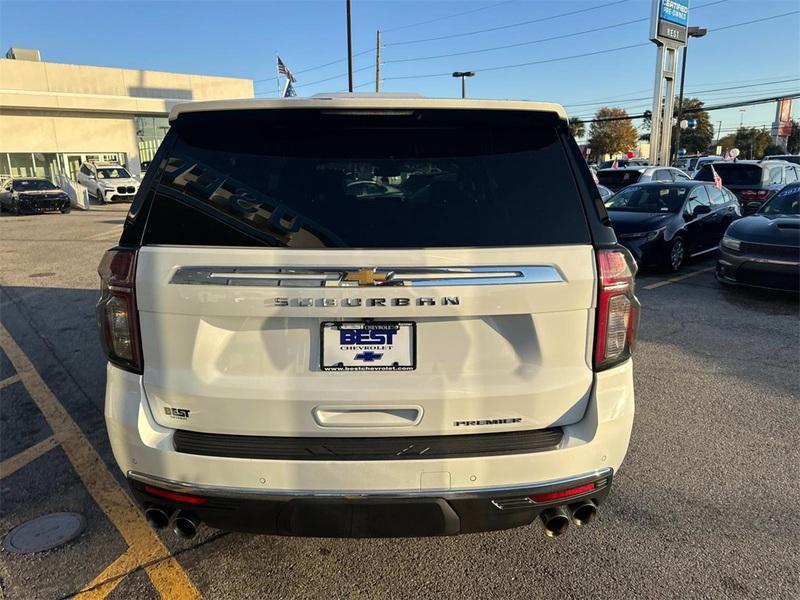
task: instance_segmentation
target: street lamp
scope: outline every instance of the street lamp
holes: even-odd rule
[[[458,72],[453,72],[452,76],[455,78],[461,78],[461,95],[462,99],[466,97],[466,86],[465,82],[467,77],[471,77],[475,76],[475,71],[456,71]]]
[[[700,38],[707,34],[707,28],[692,26],[687,28],[687,39],[685,47],[683,49],[682,63],[677,120],[679,124],[682,118],[684,94],[684,87],[689,39],[693,37]],[[675,140],[676,156],[677,150],[680,146],[680,141],[681,129],[679,126],[676,131]]]

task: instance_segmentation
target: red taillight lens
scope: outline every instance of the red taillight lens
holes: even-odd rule
[[[98,269],[101,279],[101,297],[97,306],[97,314],[102,344],[110,362],[126,370],[141,374],[142,366],[141,349],[135,291],[136,250],[118,247],[107,251],[102,260]]]
[[[596,485],[595,483],[590,483],[584,485],[559,491],[531,496],[529,497],[535,502],[547,502],[571,497],[586,493],[595,489]]]
[[[148,494],[175,502],[194,505],[206,504],[207,500],[206,498],[165,490],[151,486],[144,486],[144,491]]]
[[[630,356],[636,327],[637,309],[638,304],[634,296],[634,283],[635,265],[623,249],[599,250],[597,256],[599,279],[599,291],[596,321],[596,331],[594,353],[594,370],[601,370],[622,362]]]
[[[765,200],[769,194],[769,190],[745,190],[739,193],[743,200]]]

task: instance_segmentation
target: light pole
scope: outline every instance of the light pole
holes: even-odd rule
[[[347,39],[347,51],[348,73],[348,89],[351,94],[353,91],[353,85],[352,42],[351,19],[351,4],[350,0],[346,0],[346,17]]]
[[[461,95],[462,99],[466,97],[466,86],[465,82],[467,77],[471,77],[475,76],[475,71],[456,71],[451,75],[455,78],[461,78]]]
[[[683,50],[679,96],[677,119],[678,127],[676,128],[675,141],[675,154],[677,157],[677,152],[680,147],[680,140],[681,132],[680,123],[682,118],[684,94],[684,87],[689,39],[693,37],[699,38],[707,35],[707,29],[699,27],[693,26],[687,28],[687,38],[686,45]]]

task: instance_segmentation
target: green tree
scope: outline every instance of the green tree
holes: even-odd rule
[[[796,154],[800,153],[800,123],[792,118],[792,130],[790,135],[788,139],[787,148],[787,152],[792,154]]]
[[[569,128],[571,135],[575,138],[582,138],[585,133],[585,125],[583,121],[578,117],[569,117]]]
[[[680,136],[680,147],[684,147],[689,155],[706,152],[714,139],[714,129],[708,113],[704,110],[697,110],[703,108],[704,102],[696,98],[684,98],[682,119],[693,119],[697,122],[695,128],[682,130]],[[677,125],[672,140],[673,146],[672,151],[674,155],[678,148],[675,146]],[[678,101],[676,98],[676,117],[678,109]]]
[[[621,108],[602,107],[595,115],[595,120],[591,125],[589,135],[589,144],[593,156],[600,157],[605,155],[626,152],[635,148],[638,140],[638,134],[631,122],[626,111]]]
[[[778,155],[785,154],[783,147],[777,144],[771,143],[764,149],[764,156],[769,155]]]
[[[742,127],[737,130],[734,140],[734,146],[740,150],[740,158],[754,159],[763,157],[765,149],[771,142],[771,137],[768,131],[755,128]]]
[[[721,146],[723,155],[729,150],[735,146],[735,141],[736,135],[732,133],[719,139],[718,145]]]

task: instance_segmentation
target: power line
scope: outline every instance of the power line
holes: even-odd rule
[[[685,108],[682,113],[686,114],[704,111],[709,112],[733,108],[743,107],[774,102],[787,98],[800,98],[800,92],[792,92],[794,93],[780,95],[766,98],[760,98],[718,105],[699,108]],[[645,118],[645,113],[640,114],[614,117],[597,118],[585,121],[587,123],[605,122],[641,119]]]
[[[392,32],[428,24],[461,16],[478,12],[513,2],[515,0],[505,0],[491,5],[445,16],[435,18],[410,24],[381,30],[384,33]]]
[[[751,84],[717,88],[703,90],[687,91],[685,95],[695,95],[712,93],[722,91],[754,87],[758,87],[786,83],[796,81],[800,81],[800,77],[775,81],[755,83]],[[576,104],[565,104],[566,107],[595,106],[609,102],[630,102],[644,100],[651,100],[653,96],[642,96],[644,97],[618,99],[613,101],[580,103]]]
[[[575,59],[642,47],[649,46],[652,42],[644,42],[642,43],[567,56],[529,61],[520,63],[480,68],[475,70],[481,72],[485,72],[510,69]],[[709,31],[716,31],[727,30],[748,25],[776,19],[800,13],[800,9],[781,14],[747,21],[717,28],[709,29]],[[385,77],[385,81],[392,80],[415,79],[438,77],[451,76],[451,71],[432,73],[416,75]],[[718,0],[718,2],[726,1],[728,0]]]
[[[573,55],[514,64],[489,67],[479,69],[480,72],[502,70],[547,63],[556,62],[597,55],[604,54],[651,45],[651,41],[642,43],[590,52]],[[412,79],[451,76],[451,72],[448,72],[417,75],[386,77],[383,80],[391,80]]]
[[[473,54],[495,51],[525,46],[577,36],[616,28],[645,21],[649,21],[649,17],[646,17],[606,26],[544,38],[523,42],[473,50],[421,57],[390,60],[384,62],[384,64],[389,64],[429,60]]]
[[[414,58],[409,58],[390,60],[384,62],[388,64],[410,62],[421,60],[430,60],[475,54],[521,47],[583,35],[604,31],[638,23],[649,21],[651,17],[644,17],[627,21],[580,31],[567,33],[554,36],[521,42],[473,50],[447,53]],[[727,2],[730,0],[718,0],[692,8],[695,10]],[[399,44],[387,44],[387,46],[397,45]]]
[[[616,1],[599,5],[540,18],[477,30],[452,34],[441,36],[395,42],[386,44],[387,47],[394,46],[408,45],[475,35],[488,32],[503,30],[556,19],[606,8],[627,2],[630,0],[616,0]]]

